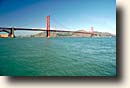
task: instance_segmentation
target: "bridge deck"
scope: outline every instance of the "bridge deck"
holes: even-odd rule
[[[48,31],[46,29],[34,28],[13,28],[15,30],[19,30],[32,31]],[[85,32],[73,31],[61,30],[49,30],[52,32],[68,32],[77,33],[90,34],[94,34],[96,33],[89,32]],[[0,32],[3,31],[11,30],[12,28],[10,28],[0,27]]]

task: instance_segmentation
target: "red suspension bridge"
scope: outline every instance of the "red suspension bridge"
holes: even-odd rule
[[[37,28],[33,29],[35,28],[20,28],[12,27],[14,28],[4,27],[0,27],[0,32],[4,32],[8,33],[8,37],[13,37],[11,38],[15,37],[14,31],[18,30],[31,31],[45,31],[46,32],[46,36],[47,38],[51,37],[50,31],[51,32],[65,32],[78,33],[87,34],[91,34],[93,37],[93,35],[97,35],[95,32],[94,34],[93,27],[91,27],[91,32],[82,32],[76,31],[62,30],[50,30],[50,16],[47,16],[46,19],[46,28],[45,29],[41,28],[43,29]]]

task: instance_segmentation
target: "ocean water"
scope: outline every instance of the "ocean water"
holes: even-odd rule
[[[116,37],[111,37],[113,38],[49,38],[51,39],[43,38],[0,38],[0,75],[11,76],[116,76]]]

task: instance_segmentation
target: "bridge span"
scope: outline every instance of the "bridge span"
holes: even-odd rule
[[[50,30],[50,16],[47,16],[46,19],[46,28],[40,28],[42,29],[38,28],[25,28],[11,27],[0,27],[0,32],[4,32],[8,33],[8,37],[13,37],[11,38],[15,37],[14,31],[18,30],[31,31],[45,31],[46,32],[46,36],[47,38],[51,37],[50,32],[65,32],[78,33],[87,34],[91,34],[92,36],[97,34],[93,32],[93,28],[92,27],[92,32],[82,32],[76,31],[62,30]]]

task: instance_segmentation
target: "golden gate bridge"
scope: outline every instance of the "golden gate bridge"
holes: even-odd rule
[[[8,33],[8,37],[14,38],[15,36],[14,31],[18,30],[31,31],[45,31],[46,33],[46,37],[48,38],[52,37],[51,36],[50,32],[65,32],[78,33],[87,34],[91,34],[91,36],[96,35],[98,34],[94,33],[93,28],[92,26],[91,28],[91,32],[84,32],[76,31],[62,30],[50,30],[50,16],[47,16],[46,19],[46,28],[43,29],[42,27],[42,29],[38,28],[25,28],[11,27],[13,28],[7,27],[0,27],[0,32],[4,32]]]

